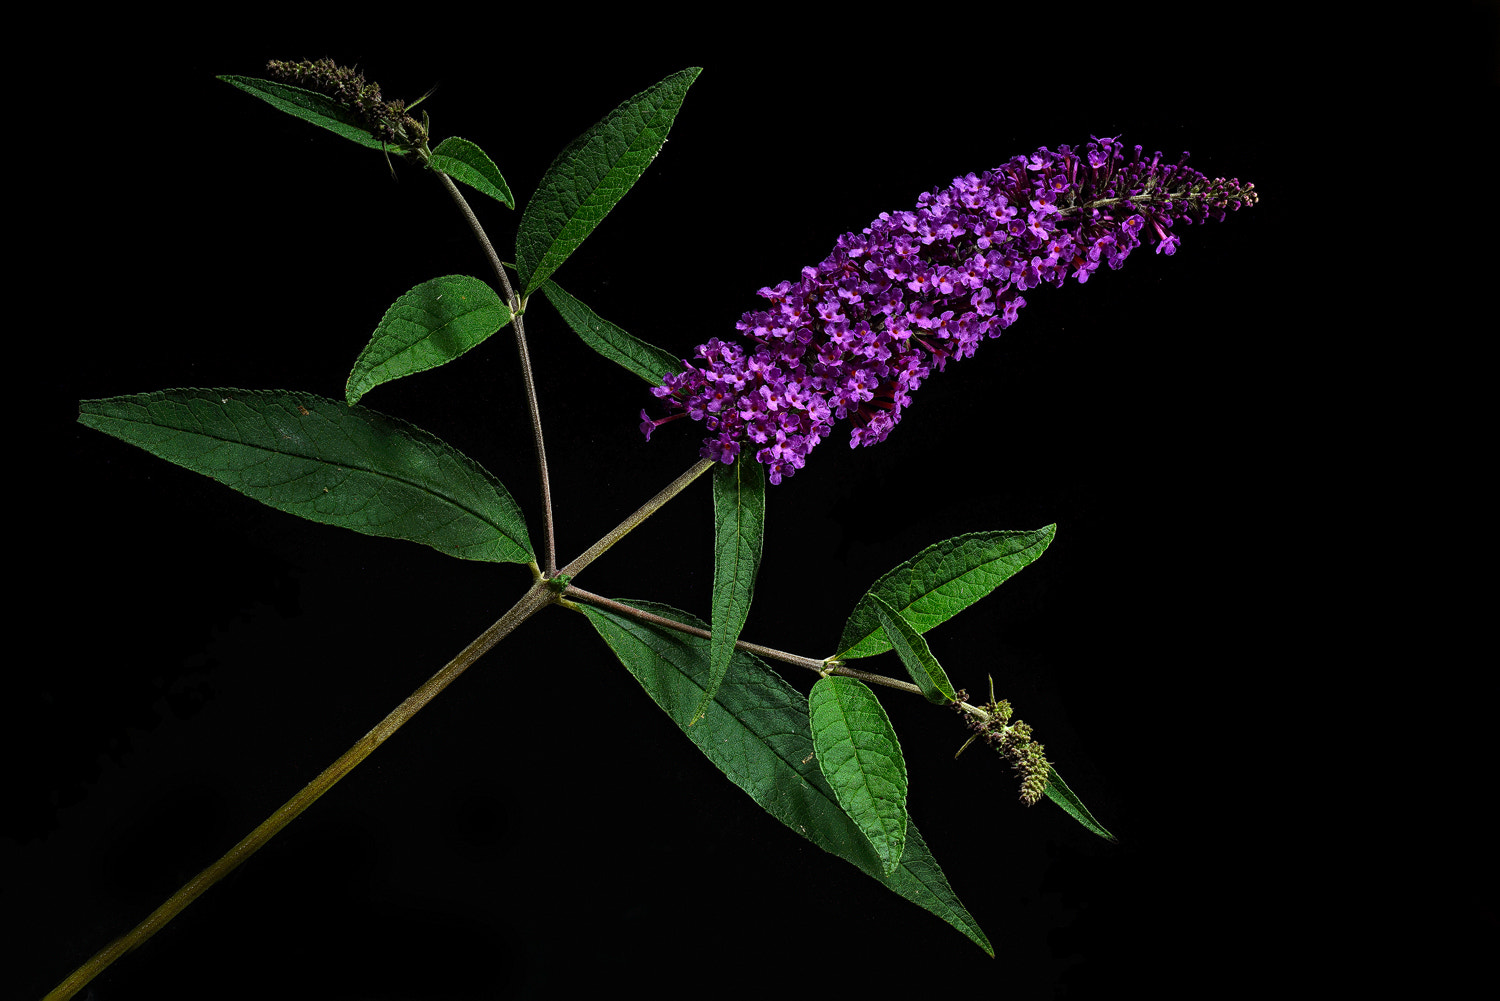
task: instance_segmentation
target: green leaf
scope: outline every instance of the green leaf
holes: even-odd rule
[[[423,282],[401,296],[385,313],[352,370],[346,385],[346,400],[351,406],[374,386],[442,365],[472,349],[511,321],[510,311],[497,293],[481,280],[452,274]]]
[[[219,75],[217,78],[259,98],[282,111],[334,132],[363,146],[400,154],[400,149],[384,143],[362,126],[354,113],[331,98],[319,93],[276,81],[237,75]]]
[[[517,266],[527,297],[574,251],[638,179],[662,147],[689,87],[702,71],[695,66],[672,75],[622,103],[563,150],[551,164],[525,208],[517,236]]]
[[[887,602],[876,593],[868,596],[874,605],[879,622],[902,662],[928,701],[938,704],[948,704],[956,701],[956,694],[944,670],[932,654],[924,638]]]
[[[681,360],[670,352],[642,340],[600,317],[549,279],[539,286],[541,292],[557,310],[567,324],[591,348],[608,359],[637,375],[653,386],[660,386],[665,375],[682,371]]]
[[[839,660],[875,655],[892,647],[880,623],[870,595],[882,597],[919,633],[925,633],[983,597],[1040,556],[1055,535],[1055,524],[1033,531],[995,531],[958,536],[933,545],[881,577],[857,603],[844,628],[839,644]]]
[[[1045,795],[1093,833],[1111,842],[1117,843],[1118,839],[1103,827],[1092,815],[1077,796],[1065,783],[1055,769],[1050,767],[1048,783],[1045,789]]]
[[[712,601],[712,634],[709,678],[697,711],[700,716],[705,712],[730,666],[738,639],[752,603],[755,580],[761,558],[765,519],[765,478],[762,466],[747,448],[731,465],[716,464],[713,476],[713,499],[715,530],[715,559]]]
[[[228,389],[178,389],[80,402],[80,422],[142,448],[159,457],[208,476],[278,510],[371,535],[412,540],[459,558],[499,562],[533,562],[532,550],[520,510],[505,487],[477,463],[425,431],[363,407],[299,392]]]
[[[450,137],[443,140],[432,152],[429,162],[429,166],[458,180],[495,199],[511,209],[515,207],[514,198],[507,184],[496,165],[482,149],[471,141],[458,137]]]
[[[888,875],[897,869],[904,850],[908,820],[906,807],[907,773],[901,748],[889,719],[873,691],[855,678],[828,675],[814,684],[809,699],[811,734],[818,763],[840,806],[871,842]]]
[[[813,762],[807,699],[760,660],[747,652],[736,651],[734,667],[725,678],[701,722],[690,728],[709,674],[709,640],[587,606],[581,607],[599,633],[647,692],[699,748],[730,779],[776,819],[829,852],[846,859],[874,879],[946,921],[993,957],[993,947],[951,888],[914,822],[907,825],[905,850],[899,866],[889,875],[871,844],[838,803],[818,764]],[[671,607],[643,602],[628,602],[643,610],[701,628],[704,623]]]

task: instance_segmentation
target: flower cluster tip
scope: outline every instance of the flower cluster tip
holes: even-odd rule
[[[822,263],[802,269],[801,277],[758,290],[768,307],[743,314],[736,340],[710,339],[651,392],[667,406],[668,416],[655,419],[643,408],[641,429],[648,439],[658,426],[686,415],[706,426],[701,456],[728,463],[750,446],[773,484],[794,474],[840,419],[852,422],[850,447],[876,445],[890,434],[923,381],[950,361],[971,357],[979,344],[1009,328],[1027,301],[1023,294],[1043,284],[1086,283],[1102,263],[1116,269],[1144,241],[1154,242],[1157,253],[1174,254],[1180,245],[1173,223],[1201,222],[1258,202],[1253,185],[1207,176],[1186,166],[1187,153],[1171,164],[1136,147],[1129,157],[1118,137],[1094,138],[1082,148],[1043,148],[980,174],[970,173],[920,196],[913,210],[882,214],[860,232],[845,233]]]
[[[1050,779],[1051,765],[1046,757],[1044,745],[1034,739],[1031,726],[1020,720],[1012,722],[1013,710],[1008,700],[994,700],[992,695],[991,701],[980,707],[982,715],[964,714],[965,725],[976,734],[972,739],[981,739],[1012,765],[1013,770],[1020,778],[1020,801],[1027,806],[1035,805],[1044,795]],[[963,713],[964,708],[961,702],[955,702],[954,709]]]

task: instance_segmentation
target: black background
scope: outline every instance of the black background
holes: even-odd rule
[[[212,77],[263,74],[264,59],[334,56],[410,99],[429,89],[434,132],[478,141],[523,198],[561,147],[625,97],[688,65],[705,65],[657,162],[555,278],[607,319],[684,355],[758,304],[754,291],[823,258],[836,236],[956,176],[1044,146],[1112,134],[1257,185],[1262,205],[1182,234],[1174,258],[1139,250],[1121,271],[1032,293],[1017,325],[924,386],[889,442],[851,451],[837,434],[769,498],[766,553],[745,638],[816,657],[831,653],[845,615],[874,578],[931,543],[966,531],[1060,526],[1044,558],[928,639],[956,683],[978,693],[991,675],[1119,845],[1105,845],[1049,804],[1020,808],[1008,768],[981,750],[951,760],[966,735],[951,716],[909,696],[884,698],[908,756],[912,816],[998,955],[991,961],[958,933],[766,817],[689,745],[577,616],[550,609],[522,627],[252,860],[94,984],[92,997],[513,997],[646,985],[687,992],[864,990],[916,972],[932,987],[1078,997],[1127,985],[1193,995],[1211,981],[1269,979],[1322,949],[1317,927],[1350,909],[1341,878],[1305,869],[1318,819],[1290,819],[1283,805],[1307,760],[1287,751],[1307,719],[1287,691],[1326,683],[1296,566],[1318,548],[1311,527],[1330,513],[1321,442],[1339,433],[1312,404],[1330,327],[1293,281],[1319,268],[1308,140],[1353,146],[1372,83],[1343,71],[1356,41],[1254,21],[1116,28],[930,14],[899,24],[812,28],[799,19],[747,14],[702,35],[647,15],[584,28],[410,23],[377,33],[228,23],[195,48],[151,42],[140,25],[59,85],[75,110],[53,147],[70,205],[49,230],[60,242],[39,319],[67,346],[38,421],[55,456],[29,622],[52,640],[22,682],[4,893],[24,990],[33,997],[141,917],[283,802],[503,611],[529,583],[524,567],[457,562],[425,548],[298,521],[74,423],[76,400],[178,386],[293,388],[333,399],[383,309],[410,286],[442,273],[487,277],[484,259],[439,186],[415,170],[286,116]],[[684,421],[643,442],[636,413],[655,404],[642,384],[590,352],[541,304],[527,319],[547,434],[562,563],[694,461],[698,437]],[[426,428],[484,464],[512,489],[540,546],[540,508],[510,332],[450,366],[374,389],[365,403]],[[707,618],[712,559],[708,484],[700,482],[588,570],[577,583],[601,594],[662,600]],[[505,257],[518,216],[476,194],[470,198]],[[890,655],[863,666],[900,675]]]

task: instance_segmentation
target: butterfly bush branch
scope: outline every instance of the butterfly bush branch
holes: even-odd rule
[[[549,576],[557,572],[554,519],[550,493],[550,483],[542,423],[524,324],[525,304],[511,287],[506,270],[480,222],[453,180],[443,172],[434,172],[460,210],[486,254],[497,277],[512,315],[523,383],[530,417],[542,499],[544,526],[544,567]]]
[[[980,706],[969,704],[966,692],[957,693],[961,696],[953,705],[954,710],[965,715],[965,725],[975,734],[969,740],[981,739],[1009,762],[1021,781],[1020,801],[1029,807],[1040,800],[1048,785],[1051,766],[1045,755],[1044,745],[1034,739],[1031,726],[1020,720],[1012,722],[1013,708],[1008,701],[994,699],[992,681],[990,701]]]
[[[467,222],[486,255],[501,287],[507,303],[513,314],[518,316],[525,306],[514,291],[503,263],[488,237],[482,225],[458,187],[450,176],[440,171],[434,171]]]
[[[965,716],[965,724],[975,734],[970,740],[981,739],[1010,763],[1021,780],[1020,800],[1025,806],[1035,805],[1046,791],[1051,768],[1044,746],[1033,738],[1031,726],[1020,720],[1012,721],[1013,709],[1008,701],[995,699],[992,691],[989,703],[976,705],[969,702],[967,692],[960,690],[950,707]],[[810,670],[821,675],[836,674],[858,679],[867,683],[896,689],[920,695],[923,691],[913,683],[848,667],[835,661],[810,658],[737,639],[735,648],[763,657]],[[707,639],[712,635],[710,630],[678,621],[594,594],[570,584],[563,589],[564,599],[582,602],[643,622]]]
[[[679,493],[696,478],[712,468],[714,462],[704,459],[699,461],[665,487],[582,554],[557,573],[548,576],[566,575],[572,577],[596,559],[632,530],[662,507],[668,501]]]
[[[351,112],[372,134],[392,145],[397,153],[414,155],[425,165],[430,165],[432,155],[425,126],[407,113],[407,106],[400,100],[385,102],[378,83],[368,82],[356,69],[340,66],[326,59],[298,62],[271,60],[267,67],[274,77],[298,84],[333,98]],[[556,572],[555,530],[543,430],[523,317],[525,302],[514,292],[503,264],[483,226],[452,178],[440,171],[433,171],[459,209],[486,255],[512,314],[523,382],[530,416],[542,498],[544,529],[544,568],[549,575]]]
[[[869,683],[920,694],[922,690],[913,683],[848,667],[828,660],[820,660],[737,639],[735,648],[760,656],[807,669],[820,674],[836,674],[856,678]],[[569,585],[563,592],[565,597],[612,611],[625,616],[703,638],[711,638],[711,631],[636,608]]]
[[[743,341],[709,340],[652,391],[669,412],[658,419],[641,410],[643,434],[686,415],[713,433],[702,441],[701,456],[728,464],[743,447],[752,447],[774,485],[797,471],[839,420],[851,421],[850,447],[874,445],[887,438],[923,381],[950,361],[971,357],[982,340],[996,337],[1016,320],[1026,292],[1043,283],[1087,282],[1102,263],[1117,269],[1144,238],[1155,242],[1156,253],[1175,254],[1180,242],[1173,224],[1200,222],[1258,202],[1254,187],[1234,179],[1211,179],[1185,165],[1186,153],[1174,165],[1163,164],[1160,152],[1145,160],[1138,145],[1128,160],[1118,138],[1095,138],[1083,148],[1042,149],[921,195],[914,211],[883,213],[860,233],[845,233],[822,263],[802,269],[801,278],[758,291],[771,307],[746,313],[737,325]]]

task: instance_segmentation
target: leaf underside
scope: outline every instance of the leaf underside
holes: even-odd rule
[[[500,202],[512,210],[515,206],[514,197],[498,168],[487,154],[476,144],[469,140],[458,137],[450,137],[443,140],[432,152],[428,166],[452,177]]]
[[[944,670],[931,652],[925,638],[912,627],[893,607],[877,594],[866,595],[873,604],[885,634],[912,678],[928,701],[938,704],[947,704],[956,701],[956,693]]]
[[[654,386],[661,385],[665,375],[682,371],[681,359],[671,353],[639,338],[597,315],[587,306],[563,290],[549,279],[541,284],[540,291],[557,310],[569,327],[592,349]]]
[[[615,654],[665,712],[727,777],[782,823],[953,926],[991,956],[995,953],[980,927],[958,899],[914,823],[907,822],[905,850],[898,868],[888,875],[868,839],[841,808],[812,756],[808,703],[804,697],[755,656],[740,650],[702,720],[689,727],[703,694],[709,670],[709,640],[655,626],[586,605],[582,609]],[[701,621],[665,605],[631,601],[632,606],[702,628]]]
[[[1045,795],[1086,828],[1097,835],[1111,842],[1117,843],[1118,839],[1102,826],[1093,816],[1078,797],[1066,784],[1053,767],[1049,772],[1049,777]]]
[[[399,153],[360,125],[354,113],[323,94],[277,81],[238,75],[220,75],[216,78],[251,94],[284,112],[324,128],[365,147]]]
[[[706,710],[720,682],[729,669],[738,639],[753,600],[754,585],[762,553],[765,518],[765,476],[762,466],[747,449],[731,464],[717,464],[713,472],[712,493],[715,529],[714,568],[709,678],[699,708],[700,713]]]

